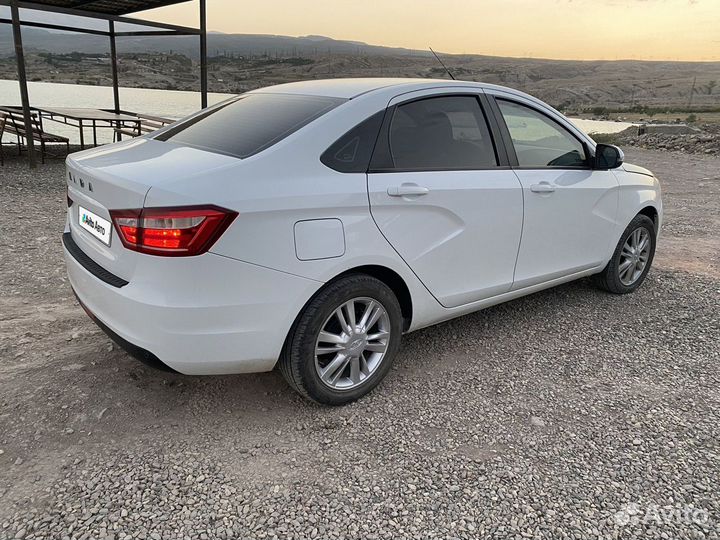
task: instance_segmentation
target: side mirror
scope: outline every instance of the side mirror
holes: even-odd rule
[[[624,161],[624,152],[617,146],[600,143],[596,145],[595,154],[595,168],[600,169],[613,169],[621,166]]]

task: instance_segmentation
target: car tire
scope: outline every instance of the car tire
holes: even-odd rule
[[[280,371],[291,387],[307,398],[325,405],[343,405],[354,401],[370,392],[389,372],[400,345],[403,323],[401,307],[393,291],[382,281],[364,274],[355,274],[342,277],[326,286],[313,296],[298,317],[286,340],[279,362]],[[363,331],[363,321],[372,324]],[[333,342],[325,342],[328,337]]]
[[[597,285],[601,288],[614,294],[625,294],[633,292],[643,283],[650,268],[654,257],[656,245],[656,231],[654,223],[649,217],[639,214],[632,220],[623,233],[616,247],[612,257],[603,271],[595,276]],[[638,239],[647,239],[647,246],[638,245],[644,249],[633,250],[633,244]]]

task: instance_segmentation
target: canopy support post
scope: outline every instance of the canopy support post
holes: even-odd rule
[[[17,0],[12,0],[11,5],[12,23],[16,58],[19,84],[24,120],[26,128],[25,134],[28,150],[29,164],[31,168],[35,168],[37,163],[35,153],[33,127],[29,101],[29,98],[22,41],[20,21]]]
[[[206,0],[200,0],[200,54],[201,98],[201,108],[207,108],[208,104],[207,94],[208,94],[207,56],[207,29],[206,6]]]
[[[114,21],[109,21],[109,31],[112,74],[113,89],[114,107],[115,113],[120,113],[119,87],[118,74],[116,40]]]

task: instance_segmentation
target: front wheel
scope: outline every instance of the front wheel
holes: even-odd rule
[[[651,266],[654,256],[656,245],[656,230],[653,221],[645,215],[640,214],[633,219],[623,233],[618,243],[611,259],[603,271],[597,275],[597,281],[600,287],[612,293],[619,294],[625,294],[635,291],[643,282]]]
[[[348,275],[330,284],[315,295],[301,313],[285,345],[279,364],[281,372],[290,385],[303,395],[317,402],[330,405],[342,405],[356,400],[371,391],[388,373],[399,348],[402,330],[402,315],[399,303],[393,292],[381,281],[366,275]]]

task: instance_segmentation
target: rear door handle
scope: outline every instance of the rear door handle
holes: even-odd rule
[[[403,184],[399,186],[388,187],[387,192],[389,196],[397,197],[410,196],[414,196],[425,195],[429,193],[429,189],[425,187],[414,184]]]
[[[530,185],[530,191],[537,193],[551,193],[555,191],[555,186],[552,185],[546,182],[540,182],[542,183]]]

